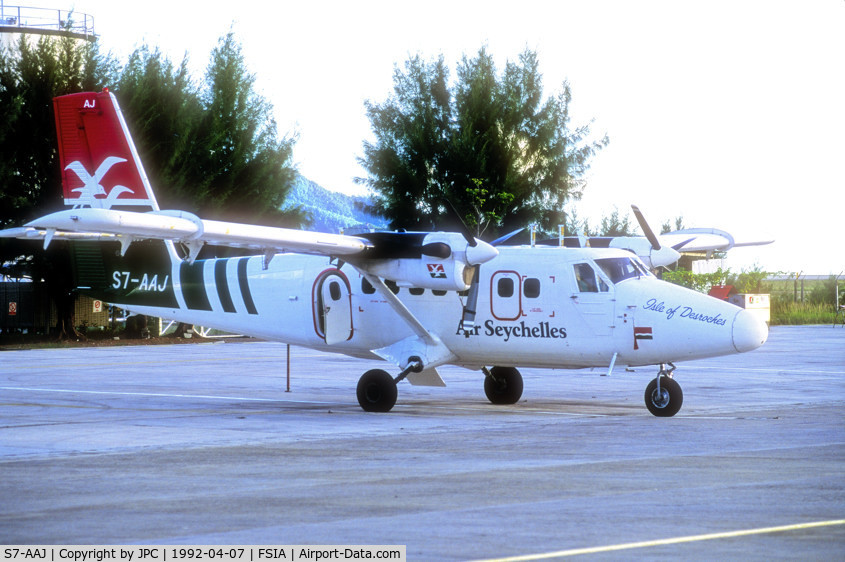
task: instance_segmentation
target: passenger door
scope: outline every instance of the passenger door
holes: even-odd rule
[[[317,298],[314,304],[317,317],[318,334],[322,336],[329,345],[345,342],[351,339],[353,332],[351,298],[350,288],[346,279],[337,273],[329,273],[324,275],[317,281]]]
[[[496,320],[503,321],[511,321],[519,319],[522,314],[522,303],[521,299],[522,291],[520,274],[515,271],[497,271],[492,275],[490,288],[491,292],[491,314]]]
[[[576,310],[596,336],[611,335],[615,316],[615,301],[612,283],[589,262],[573,264],[573,273],[575,280],[574,291],[571,296]]]

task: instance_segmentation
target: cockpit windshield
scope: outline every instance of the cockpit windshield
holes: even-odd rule
[[[611,280],[614,284],[627,279],[645,276],[651,276],[651,274],[643,264],[636,259],[624,257],[625,258],[612,258],[596,259],[595,261],[602,270]]]

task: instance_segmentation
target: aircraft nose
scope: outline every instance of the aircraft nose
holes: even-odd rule
[[[732,335],[733,345],[738,352],[745,352],[753,350],[763,345],[767,339],[768,335],[768,328],[765,322],[751,311],[743,309],[736,316],[733,324]]]

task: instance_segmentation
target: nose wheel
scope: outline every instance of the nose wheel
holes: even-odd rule
[[[655,416],[662,417],[669,417],[673,416],[680,410],[683,403],[683,393],[680,384],[672,378],[672,373],[676,367],[669,362],[670,369],[666,369],[664,364],[662,364],[658,376],[649,383],[646,388],[644,398],[647,409]]]

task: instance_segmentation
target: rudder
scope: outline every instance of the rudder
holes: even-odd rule
[[[54,106],[65,204],[74,208],[83,207],[101,208],[126,207],[136,211],[160,210],[122,114],[113,94],[105,89],[98,93],[87,92],[67,95],[54,98]]]

